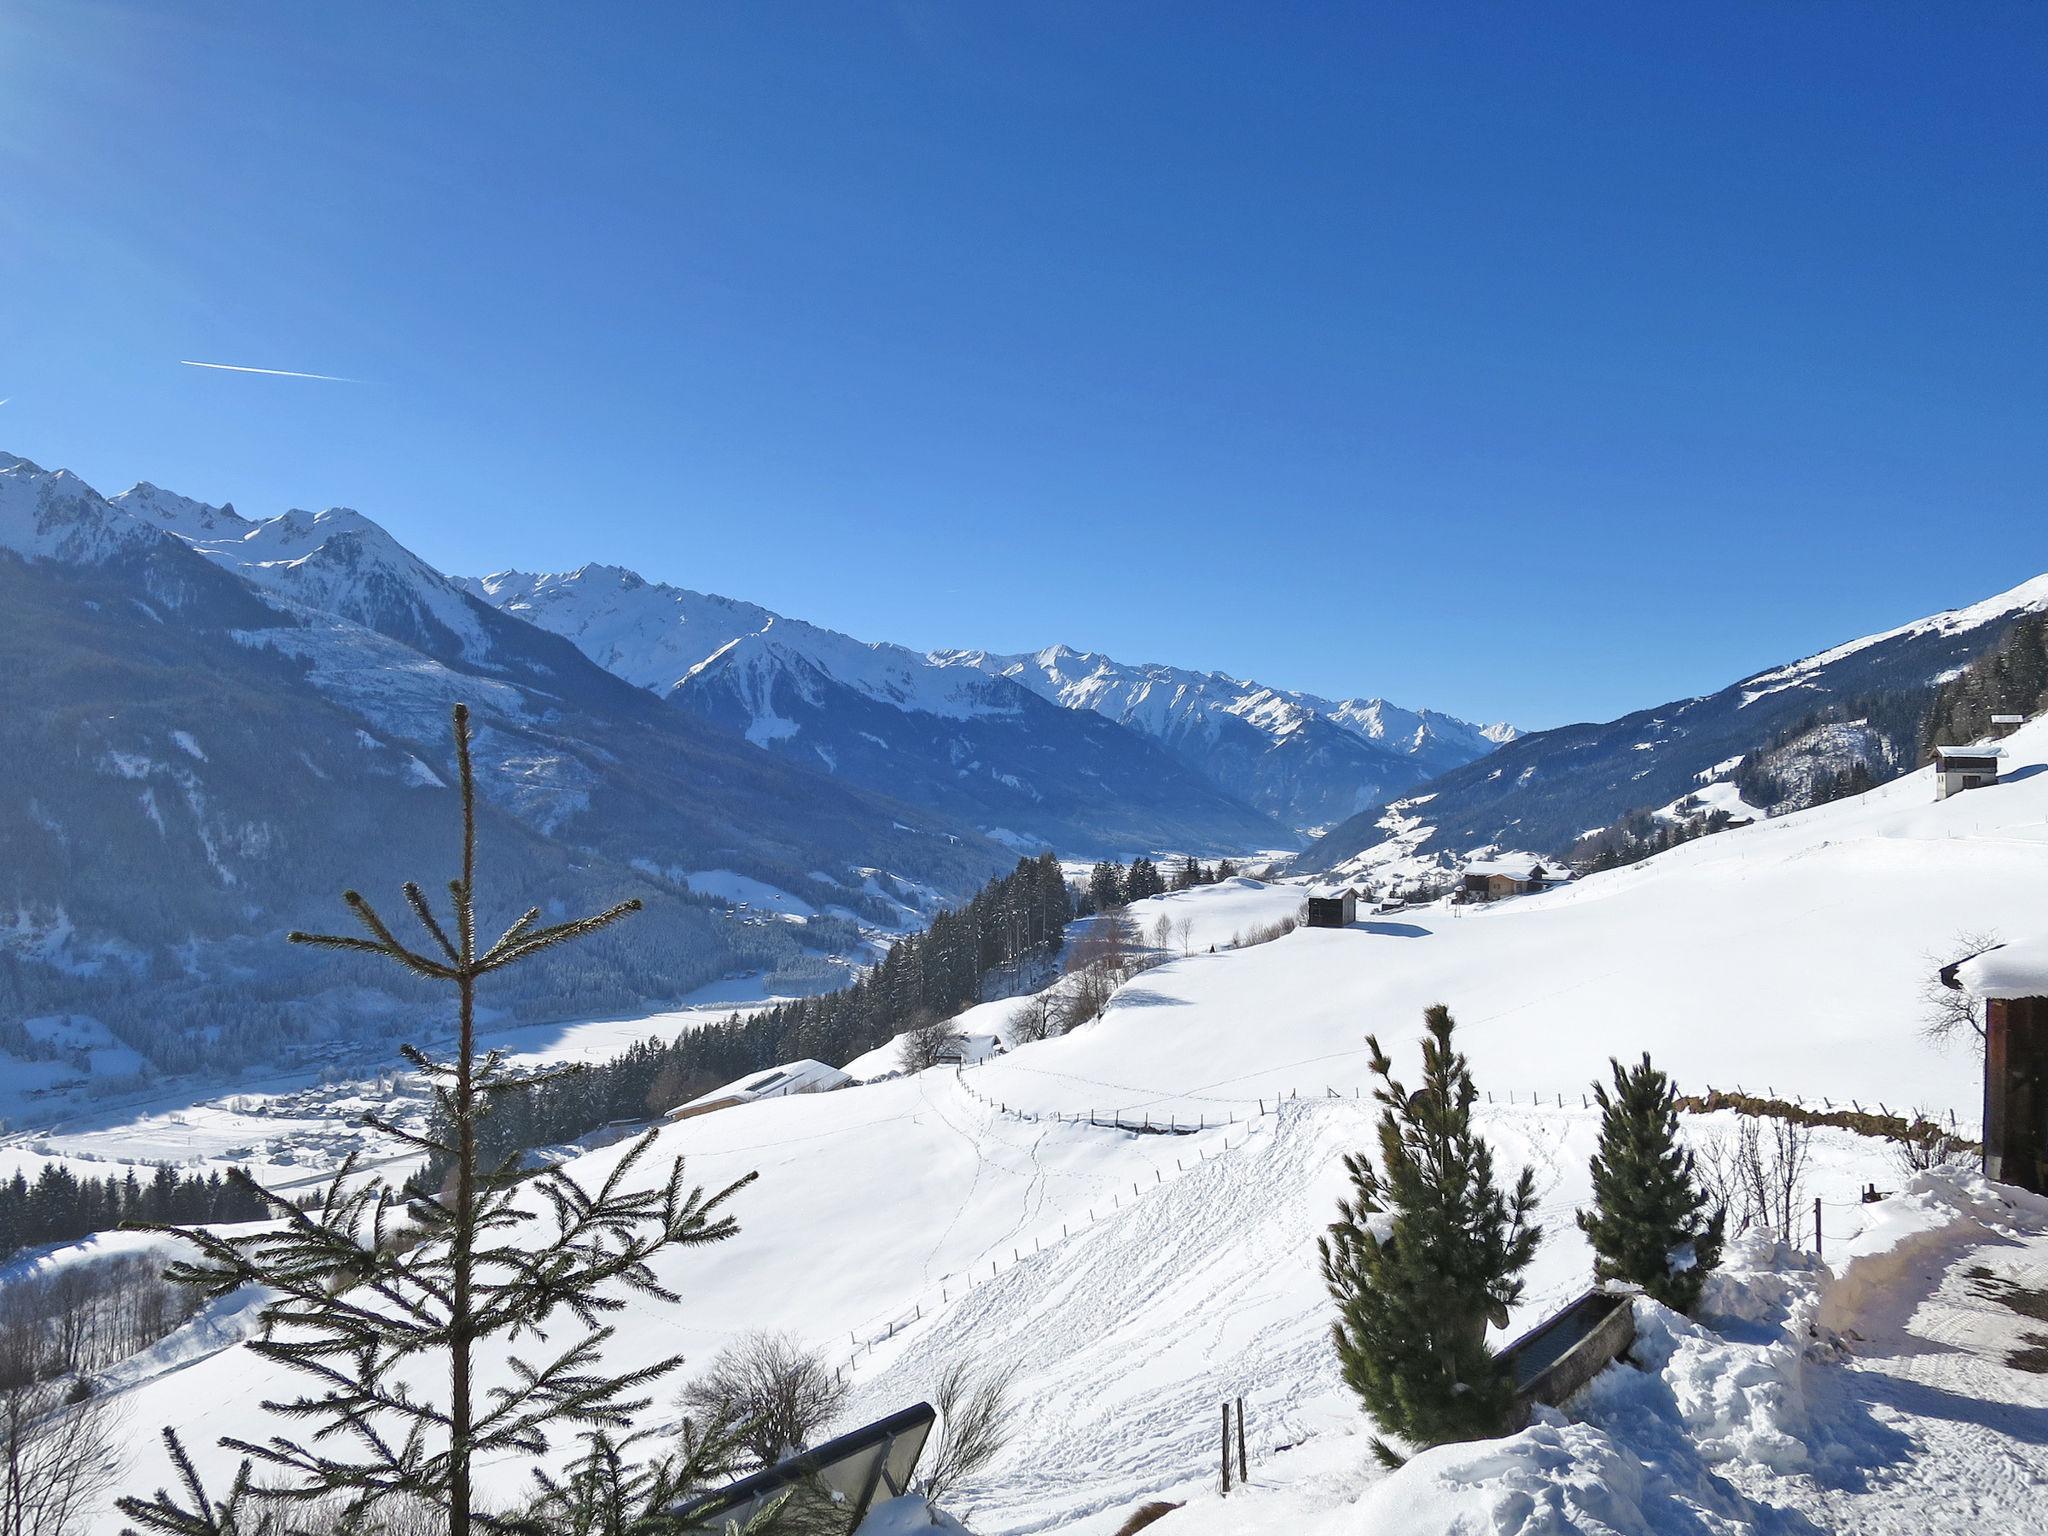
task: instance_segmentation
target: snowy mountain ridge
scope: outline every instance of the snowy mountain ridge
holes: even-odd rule
[[[1520,733],[1507,724],[1479,725],[1432,710],[1410,710],[1375,697],[1335,701],[1216,672],[1203,673],[1156,663],[1130,664],[1061,644],[1035,652],[1007,655],[978,651],[937,652],[933,659],[1014,679],[1063,708],[1092,711],[1153,738],[1257,807],[1298,828],[1321,828],[1488,753]]]
[[[2048,608],[2048,574],[1990,597],[1819,651],[1798,660],[1749,675],[1713,692],[1671,701],[1605,722],[1579,723],[1519,736],[1484,758],[1443,773],[1432,782],[1425,827],[1387,814],[1384,802],[1331,829],[1301,857],[1304,870],[1360,869],[1382,857],[1450,857],[1480,845],[1501,844],[1559,854],[1577,838],[1634,813],[1655,810],[1732,771],[1746,756],[1847,713],[1873,727],[1866,755],[1907,764],[1919,748],[1915,730],[1938,686],[1996,644],[2008,619]],[[1404,845],[1395,854],[1383,848],[1397,837]]]

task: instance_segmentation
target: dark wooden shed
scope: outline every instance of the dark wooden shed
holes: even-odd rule
[[[1347,889],[1338,894],[1308,897],[1306,905],[1306,925],[1310,927],[1339,928],[1350,926],[1356,919],[1357,899],[1354,891]]]
[[[1985,1036],[1983,1166],[1987,1178],[2048,1195],[2048,943],[1999,945],[1941,970],[1942,981],[1977,998],[1982,1005]]]

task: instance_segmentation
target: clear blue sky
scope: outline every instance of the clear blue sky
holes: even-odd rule
[[[615,562],[878,639],[1019,649],[1053,641],[1538,725],[1616,713],[2007,586],[2048,567],[2048,6],[2010,5],[831,4],[599,6],[6,3],[0,32],[0,445],[114,489],[141,477],[265,516],[293,505],[353,504],[452,571]],[[180,358],[347,375],[353,385],[197,371]]]

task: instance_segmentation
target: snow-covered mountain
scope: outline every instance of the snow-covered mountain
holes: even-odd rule
[[[1995,596],[1845,643],[1737,681],[1713,693],[1670,702],[1604,723],[1576,724],[1518,737],[1488,757],[1440,776],[1427,786],[1427,797],[1390,814],[1378,805],[1327,832],[1300,860],[1304,869],[1337,869],[1399,837],[1404,855],[1459,857],[1475,848],[1503,845],[1557,853],[1579,836],[1635,811],[1657,808],[1725,778],[1743,758],[1802,736],[1828,710],[1845,711],[1871,734],[1863,755],[1911,763],[1916,730],[1936,687],[1995,644],[2007,620],[2048,607],[2048,574]]]
[[[1151,737],[1245,801],[1292,826],[1305,829],[1326,826],[1481,756],[1519,734],[1510,724],[1478,725],[1432,710],[1409,710],[1374,697],[1336,701],[1215,673],[1202,673],[1156,664],[1133,665],[1061,645],[1018,656],[969,651],[939,652],[937,660],[1011,678],[1066,709],[1092,711]]]
[[[562,574],[499,573],[465,583],[468,591],[574,642],[592,660],[697,717],[808,767],[960,817],[1002,842],[1085,854],[1197,849],[1218,852],[1290,846],[1290,828],[1259,812],[1145,735],[1103,718],[1062,709],[1019,681],[887,643],[868,643],[745,603],[656,583],[614,566],[588,566]]]
[[[11,774],[0,817],[0,989],[16,1009],[93,1014],[160,1066],[279,1050],[319,1035],[305,1001],[338,982],[330,962],[281,942],[283,928],[330,926],[344,885],[375,892],[444,872],[454,828],[448,710],[458,700],[472,706],[486,858],[504,874],[503,899],[563,911],[641,895],[649,911],[611,936],[589,972],[536,968],[506,988],[500,1007],[616,1007],[680,994],[723,975],[798,958],[801,925],[747,923],[690,894],[692,876],[745,877],[798,897],[808,910],[884,914],[868,883],[882,870],[944,895],[964,895],[1009,857],[968,827],[795,766],[671,707],[592,663],[567,641],[485,604],[432,570],[360,513],[292,513],[257,523],[148,487],[105,499],[75,476],[0,456],[0,754]]]

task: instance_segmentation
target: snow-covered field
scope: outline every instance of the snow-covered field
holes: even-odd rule
[[[662,1128],[655,1151],[709,1186],[760,1171],[735,1204],[740,1236],[660,1263],[680,1306],[630,1305],[613,1356],[622,1364],[681,1350],[700,1362],[738,1332],[759,1326],[800,1332],[854,1371],[849,1423],[925,1395],[942,1361],[960,1357],[1015,1366],[1016,1438],[953,1510],[978,1532],[1109,1532],[1140,1499],[1197,1495],[1212,1475],[1218,1401],[1247,1397],[1257,1486],[1226,1509],[1190,1506],[1165,1531],[2017,1530],[2042,1478],[2048,1407],[1964,1335],[1961,1254],[2032,1266],[2043,1258],[2032,1212],[1996,1212],[1950,1190],[1935,1244],[1898,1243],[1914,1218],[1856,1201],[1865,1183],[1896,1190],[1904,1176],[1884,1144],[1820,1132],[1810,1194],[1824,1200],[1830,1256],[1909,1252],[1846,1291],[1782,1256],[1750,1255],[1749,1290],[1830,1313],[1848,1362],[1806,1361],[1769,1318],[1705,1337],[1647,1318],[1667,1369],[1596,1394],[1588,1425],[1540,1425],[1501,1447],[1434,1453],[1372,1498],[1356,1408],[1335,1379],[1313,1247],[1340,1190],[1339,1154],[1369,1139],[1364,1034],[1376,1030],[1411,1077],[1421,1008],[1449,1002],[1488,1103],[1481,1121],[1502,1165],[1535,1168],[1546,1235],[1512,1331],[1585,1284],[1590,1261],[1570,1215],[1585,1198],[1597,1116],[1579,1098],[1610,1056],[1650,1052],[1687,1087],[1724,1086],[1976,1117],[1976,1062],[1921,1038],[1919,983],[1953,933],[1989,929],[2017,939],[2048,927],[2048,724],[2008,740],[2008,782],[1936,805],[1924,772],[1854,800],[1720,834],[1570,888],[1477,910],[1425,909],[1210,955],[1206,944],[1294,909],[1299,887],[1216,886],[1140,904],[1139,924],[1189,917],[1189,951],[1132,980],[1097,1024],[979,1065],[729,1110]],[[223,1473],[216,1435],[267,1433],[258,1403],[281,1387],[273,1367],[227,1346],[125,1390],[133,1424],[177,1423]],[[1138,1136],[1050,1117],[1090,1109],[1208,1122],[1196,1136]],[[1766,1430],[1850,1445],[1854,1465],[1763,1456]],[[1565,1518],[1557,1501],[1605,1482],[1605,1514]],[[1421,1526],[1416,1510],[1493,1509],[1489,1523]],[[1965,1456],[1994,1483],[1970,1495],[1936,1455]],[[131,1485],[154,1485],[162,1472],[141,1433]],[[1749,1439],[1714,1438],[1722,1410],[1754,1421]],[[578,1161],[596,1179],[623,1153],[608,1147]],[[1725,1115],[1690,1123],[1706,1143],[1729,1132]]]

